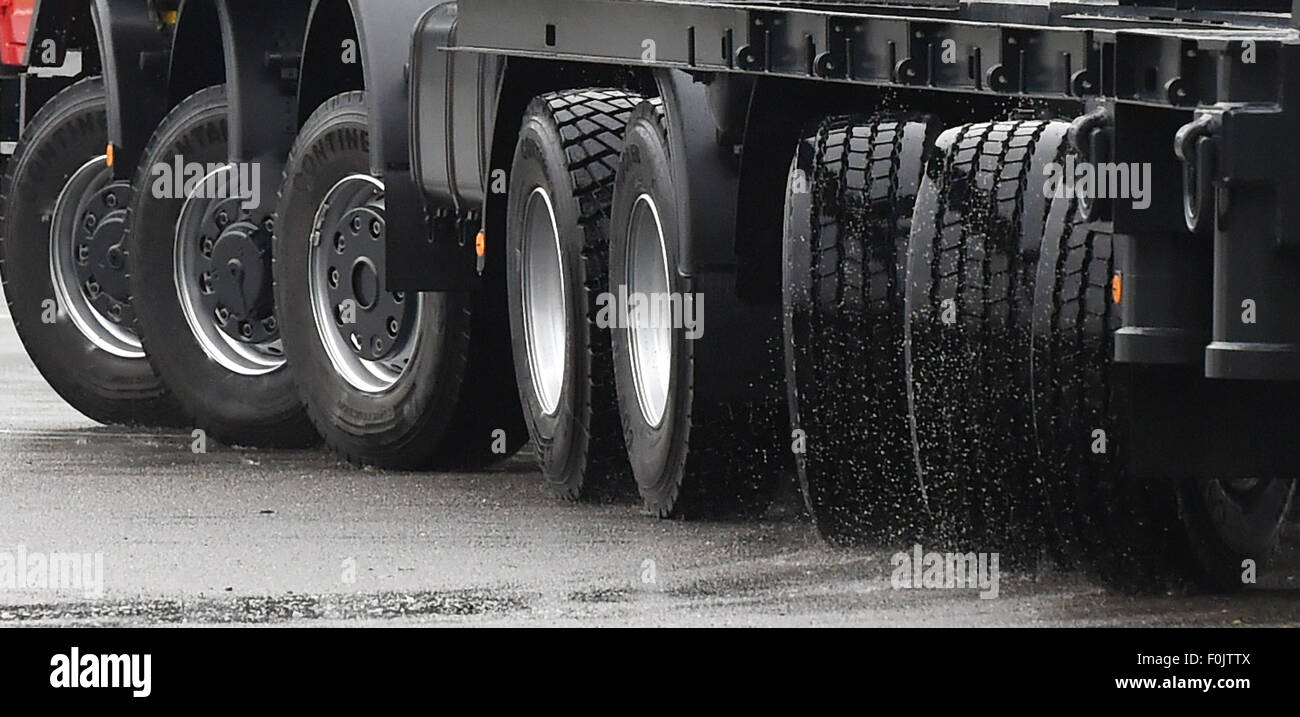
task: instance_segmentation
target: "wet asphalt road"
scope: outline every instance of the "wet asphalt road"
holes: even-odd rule
[[[74,593],[0,590],[0,625],[150,625],[201,624],[350,625],[859,625],[863,626],[1068,625],[1300,625],[1300,531],[1293,525],[1279,562],[1262,573],[1261,588],[1239,596],[1125,596],[1105,590],[1072,573],[1001,570],[1000,597],[982,601],[974,590],[893,590],[890,583],[895,546],[856,550],[831,549],[819,540],[791,496],[765,520],[753,522],[669,522],[650,519],[629,504],[567,506],[546,496],[526,456],[515,457],[493,472],[469,475],[387,473],[353,468],[322,452],[268,452],[212,446],[205,456],[191,453],[189,433],[131,431],[97,426],[72,411],[45,385],[22,351],[7,316],[0,328],[0,551],[103,553],[105,594],[97,599]]]

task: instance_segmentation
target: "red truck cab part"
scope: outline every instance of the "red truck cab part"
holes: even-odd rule
[[[36,0],[0,0],[0,65],[23,65],[31,25],[33,19]]]

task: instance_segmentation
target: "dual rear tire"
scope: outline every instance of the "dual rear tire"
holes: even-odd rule
[[[616,496],[629,473],[616,407],[612,346],[610,341],[609,218],[625,126],[642,97],[625,91],[596,89],[552,93],[538,98],[527,108],[514,158],[507,212],[507,274],[515,373],[526,423],[537,450],[539,467],[550,491],[565,500]]]
[[[620,90],[575,90],[540,96],[527,110],[515,156],[508,211],[508,272],[516,375],[531,434],[538,447],[541,471],[554,492],[567,499],[621,494],[620,486],[636,485],[646,511],[661,518],[759,512],[767,506],[776,477],[766,461],[776,449],[776,411],[762,415],[753,402],[729,400],[712,392],[712,383],[699,377],[696,353],[702,343],[704,302],[715,308],[709,319],[725,322],[725,301],[682,272],[679,210],[663,105]]]
[[[1047,196],[1042,169],[1066,158],[1065,123],[1027,120],[970,125],[949,129],[928,149],[922,136],[912,140],[929,159],[911,213],[903,275],[887,272],[901,250],[889,241],[900,224],[899,198],[913,199],[892,172],[870,172],[871,161],[894,156],[868,140],[897,125],[893,120],[858,121],[832,118],[798,150],[787,191],[786,344],[792,422],[808,431],[809,447],[799,466],[805,494],[821,532],[832,541],[922,539],[959,551],[991,551],[1032,562],[1044,547],[1116,587],[1143,591],[1190,584],[1217,590],[1240,589],[1247,560],[1262,566],[1275,547],[1295,489],[1291,476],[1215,480],[1178,475],[1155,477],[1134,473],[1133,457],[1143,450],[1138,408],[1151,404],[1178,405],[1203,379],[1166,369],[1118,365],[1112,361],[1112,335],[1120,317],[1109,285],[1115,266],[1114,239],[1081,219],[1078,200]],[[908,166],[896,158],[882,165],[894,169]],[[907,431],[892,422],[902,413]]]

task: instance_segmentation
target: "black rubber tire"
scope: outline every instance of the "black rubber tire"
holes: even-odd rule
[[[1250,505],[1226,500],[1223,482],[1180,477],[1149,478],[1130,474],[1127,460],[1143,447],[1134,444],[1132,420],[1139,402],[1179,402],[1196,393],[1199,372],[1166,367],[1134,367],[1112,363],[1114,331],[1120,326],[1120,313],[1110,288],[1115,269],[1115,238],[1081,219],[1076,200],[1057,199],[1051,208],[1037,273],[1033,327],[1033,411],[1053,545],[1063,558],[1114,587],[1135,593],[1192,587],[1227,592],[1242,589],[1242,560],[1251,559],[1262,565],[1275,549],[1295,488],[1295,480],[1262,480]]]
[[[598,325],[602,297],[609,298],[609,215],[625,126],[642,97],[622,90],[589,89],[551,93],[533,100],[525,114],[512,166],[507,215],[507,268],[514,361],[520,399],[547,486],[559,497],[570,500],[615,494],[630,474],[618,418],[609,327]],[[559,252],[566,306],[564,379],[553,410],[547,414],[535,385],[524,308],[526,263],[524,259],[528,202],[539,187],[551,198],[559,241]]]
[[[30,122],[8,163],[0,189],[0,262],[6,299],[18,334],[34,364],[56,392],[74,408],[93,420],[106,424],[182,426],[190,422],[146,357],[120,357],[96,347],[71,321],[65,308],[60,306],[53,323],[45,324],[47,301],[58,301],[50,269],[50,221],[56,202],[72,175],[93,158],[104,155],[108,140],[106,102],[102,79],[95,77],[80,80],[51,99]]]
[[[1049,204],[1044,193],[1043,168],[1062,154],[1067,123],[1026,120],[982,123],[952,128],[942,135],[917,202],[910,239],[906,367],[916,464],[936,540],[958,547],[1005,553],[1004,558],[1035,557],[1042,541],[1042,507],[1028,410],[1029,334],[1037,256]]]
[[[921,527],[913,524],[923,505],[916,485],[907,414],[903,353],[906,251],[915,201],[922,179],[925,155],[938,127],[927,119],[830,117],[817,131],[799,144],[787,189],[783,285],[786,382],[791,425],[805,432],[806,451],[796,454],[797,472],[807,506],[821,534],[834,544],[849,544],[864,540],[889,541],[917,536]]]
[[[237,374],[211,358],[196,338],[181,307],[175,275],[176,228],[185,202],[185,197],[158,197],[152,189],[156,178],[152,169],[183,156],[185,163],[220,164],[228,160],[226,89],[224,85],[202,89],[179,103],[160,124],[146,148],[134,181],[134,198],[129,212],[127,245],[131,261],[131,288],[142,340],[156,370],[195,419],[195,424],[212,438],[227,445],[279,448],[301,448],[319,443],[319,437],[308,418],[286,366],[258,376]]]
[[[275,293],[286,357],[309,416],[332,450],[354,463],[401,470],[417,470],[502,457],[491,452],[493,426],[506,431],[508,448],[517,447],[526,432],[509,430],[513,424],[497,410],[501,396],[508,394],[511,403],[517,403],[512,372],[498,354],[493,358],[505,370],[494,372],[490,361],[472,383],[464,380],[470,360],[474,302],[469,295],[456,293],[424,294],[420,342],[404,372],[393,386],[381,393],[367,393],[354,387],[336,371],[318,335],[310,299],[308,251],[317,209],[332,187],[347,175],[370,175],[368,115],[363,92],[355,91],[334,96],[314,112],[301,131],[289,158],[277,212],[274,257]]]
[[[778,483],[774,465],[784,465],[786,442],[778,440],[783,401],[775,379],[771,387],[755,386],[755,400],[733,401],[707,396],[697,382],[695,344],[680,327],[671,334],[666,408],[658,425],[651,425],[642,412],[632,366],[630,332],[620,329],[613,331],[614,365],[620,419],[633,475],[647,513],[663,518],[761,514],[770,504]],[[659,99],[641,102],[628,121],[610,221],[610,288],[627,284],[626,271],[629,254],[629,229],[635,204],[642,195],[650,197],[659,213],[668,270],[668,292],[679,297],[709,292],[693,278],[688,279],[679,272],[678,201],[672,182],[664,111]],[[708,304],[715,307],[727,300],[717,292],[707,295]],[[780,361],[773,358],[774,374]]]

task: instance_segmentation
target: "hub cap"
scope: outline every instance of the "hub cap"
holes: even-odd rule
[[[126,211],[132,195],[129,183],[113,182],[105,156],[90,160],[74,173],[56,201],[51,224],[50,265],[51,279],[60,305],[80,332],[97,348],[123,358],[142,359],[146,355],[133,328],[135,317],[129,301],[126,260],[123,245]]]
[[[319,336],[337,373],[359,391],[377,394],[391,389],[406,372],[418,342],[421,295],[383,291],[386,231],[383,183],[368,175],[351,175],[332,187],[315,216],[309,259],[311,303]]]
[[[632,372],[643,417],[651,426],[659,427],[667,409],[672,360],[673,328],[668,316],[656,316],[648,307],[643,315],[649,318],[648,322],[631,321],[628,325],[632,363]],[[659,213],[653,199],[646,193],[637,198],[630,220],[628,263],[626,274],[629,296],[638,295],[651,299],[651,306],[662,306],[656,299],[669,297],[670,285],[666,245]]]
[[[537,187],[530,196],[525,210],[524,221],[522,276],[526,343],[535,394],[544,414],[552,415],[557,411],[564,383],[567,347],[566,334],[566,296],[559,235],[551,199],[543,188]]]
[[[196,339],[208,356],[231,372],[248,376],[264,375],[279,369],[285,362],[273,308],[271,265],[271,223],[255,224],[241,207],[241,198],[212,199],[199,197],[197,189],[186,198],[177,225],[174,246],[174,279],[182,311]],[[232,171],[229,166],[207,176],[196,187],[217,186],[216,175]]]

